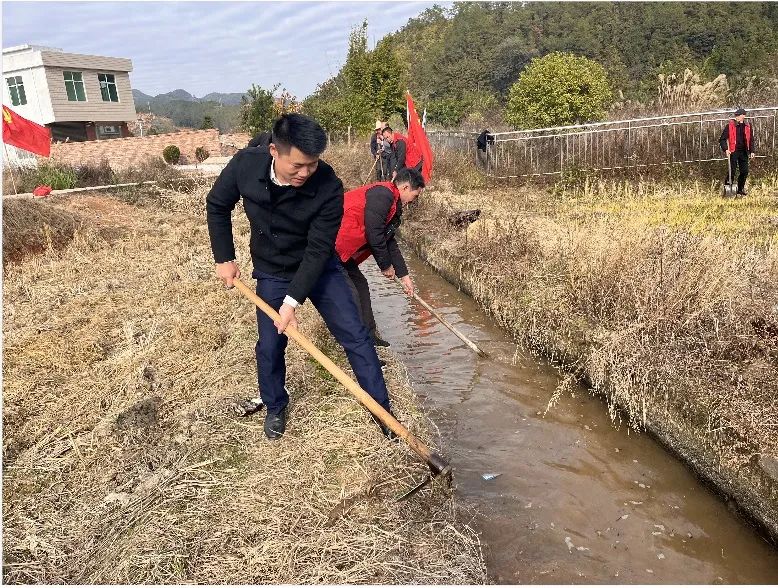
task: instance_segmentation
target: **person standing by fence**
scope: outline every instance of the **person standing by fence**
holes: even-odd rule
[[[749,171],[749,159],[753,159],[755,155],[755,143],[751,124],[745,122],[746,112],[743,108],[737,108],[734,117],[723,130],[719,141],[721,148],[729,159],[732,177],[733,177],[737,168],[740,172],[738,177],[737,190],[737,195],[746,196],[745,184]],[[732,178],[728,177],[726,183],[730,183]]]
[[[400,169],[407,167],[421,173],[423,163],[422,156],[418,149],[408,141],[407,137],[397,132],[394,132],[392,128],[388,126],[383,129],[383,135],[384,141],[391,144],[391,150],[394,155],[394,159],[388,180],[393,180]]]

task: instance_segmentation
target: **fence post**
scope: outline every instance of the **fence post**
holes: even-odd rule
[[[628,121],[628,126],[627,149],[627,163],[626,167],[629,168],[631,163],[635,161],[632,156],[632,138],[631,121]]]

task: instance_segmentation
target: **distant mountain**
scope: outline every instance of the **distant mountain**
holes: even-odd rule
[[[246,94],[242,93],[218,93],[214,92],[209,94],[198,100],[203,101],[210,101],[219,102],[224,105],[241,105],[241,98]]]
[[[155,96],[148,95],[137,89],[133,89],[133,96],[137,106],[146,106],[150,103],[165,103],[173,101],[198,102],[208,102],[210,101],[220,103],[225,106],[234,106],[240,104],[243,93],[222,93],[212,92],[201,98],[196,97],[187,91],[182,89],[177,89],[173,91]]]
[[[185,90],[179,89],[155,96],[148,95],[134,88],[133,95],[137,113],[144,113],[151,112],[159,117],[170,119],[176,128],[201,128],[205,125],[207,120],[222,132],[230,131],[236,128],[239,123],[240,98],[243,94],[236,93],[230,94],[211,93],[202,98],[197,98]],[[164,132],[163,128],[157,131]]]
[[[174,91],[156,96],[156,100],[178,100],[189,101],[194,102],[199,100],[194,96],[188,92],[182,89],[176,89]]]
[[[151,96],[140,91],[134,88],[132,91],[133,98],[136,105],[136,109],[140,107],[141,105],[145,107],[148,102],[155,101],[155,97]]]

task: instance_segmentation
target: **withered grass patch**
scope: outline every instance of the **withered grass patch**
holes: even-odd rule
[[[231,413],[232,400],[255,393],[255,310],[246,300],[216,284],[203,210],[204,187],[187,194],[162,189],[64,202],[63,208],[102,215],[77,228],[65,249],[50,248],[8,268],[4,279],[3,578],[6,583],[482,583],[486,578],[481,548],[467,513],[441,488],[424,491],[413,500],[397,505],[393,497],[423,475],[425,468],[405,446],[386,442],[366,413],[338,383],[323,377],[315,363],[290,342],[288,384],[293,393],[288,432],[281,442],[269,443],[262,432],[262,414],[242,420]],[[430,424],[420,409],[401,365],[391,364],[389,384],[397,416],[424,440],[434,445]],[[302,329],[346,366],[312,308],[302,313]],[[240,266],[249,274],[247,221],[238,211],[235,226]]]
[[[755,179],[748,198],[732,201],[719,198],[716,184],[685,183],[661,184],[599,181],[568,190],[505,187],[460,193],[446,188],[427,191],[405,218],[402,234],[421,247],[429,261],[460,268],[473,295],[523,343],[553,357],[607,396],[613,419],[627,418],[631,426],[642,429],[648,417],[680,423],[700,447],[713,448],[722,465],[736,470],[778,452],[778,175]],[[481,219],[459,231],[445,221],[453,211],[481,208]]]

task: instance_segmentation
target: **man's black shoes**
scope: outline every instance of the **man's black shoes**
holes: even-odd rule
[[[277,440],[281,438],[285,432],[286,422],[286,411],[284,410],[277,414],[268,413],[265,418],[264,425],[264,430],[265,434],[269,440]]]
[[[374,345],[377,347],[390,347],[390,343],[383,339],[377,335],[373,336]]]
[[[397,440],[398,436],[387,426],[371,413],[371,417],[373,420],[379,427],[382,433],[388,440],[393,441]],[[393,417],[394,415],[390,410],[389,412]]]

